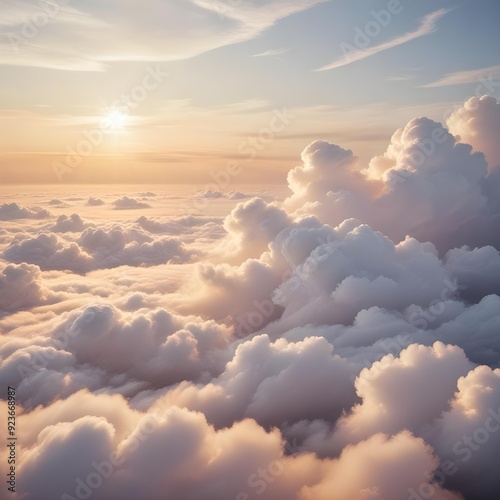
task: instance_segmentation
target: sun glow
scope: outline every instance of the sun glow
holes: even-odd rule
[[[119,131],[124,129],[127,124],[127,115],[123,113],[116,109],[112,109],[105,115],[104,120],[107,129],[111,131]]]

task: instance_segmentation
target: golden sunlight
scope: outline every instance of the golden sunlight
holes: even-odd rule
[[[118,131],[123,130],[126,125],[127,125],[128,117],[126,114],[116,109],[111,109],[104,117],[103,123],[105,128],[109,131]]]

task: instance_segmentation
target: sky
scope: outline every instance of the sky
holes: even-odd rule
[[[18,500],[498,500],[500,445],[500,120],[499,2],[490,1],[154,0],[53,0],[39,1],[0,1],[0,430],[0,498]]]
[[[500,73],[498,21],[500,6],[495,0],[463,1],[444,0],[358,1],[324,0],[262,1],[235,0],[111,1],[56,0],[49,2],[3,0],[0,28],[0,165],[3,183],[149,183],[206,183],[210,172],[224,170],[230,161],[245,165],[237,180],[244,183],[259,183],[264,176],[269,183],[283,183],[287,171],[296,164],[304,147],[317,137],[351,148],[364,161],[383,151],[393,131],[420,113],[442,122],[445,112],[474,94],[481,79],[495,79]],[[279,110],[289,117],[280,122],[271,121]],[[497,87],[485,91],[494,95]]]

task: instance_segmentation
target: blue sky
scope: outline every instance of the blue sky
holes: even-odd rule
[[[195,81],[190,89],[203,102],[224,101],[229,94],[234,100],[250,99],[259,96],[277,103],[300,105],[332,104],[355,105],[383,101],[407,104],[466,98],[474,88],[474,83],[458,88],[421,89],[421,85],[437,80],[445,74],[489,67],[500,64],[500,57],[497,50],[500,46],[500,3],[491,0],[475,2],[444,0],[421,1],[405,0],[400,2],[403,9],[378,36],[370,39],[370,45],[375,45],[416,29],[420,19],[429,13],[441,9],[452,9],[438,22],[436,32],[336,70],[314,73],[315,69],[342,56],[341,44],[345,42],[354,46],[355,28],[359,27],[363,32],[367,22],[373,19],[371,11],[379,12],[387,7],[388,2],[384,0],[360,1],[331,1],[282,20],[255,40],[221,49],[182,63],[205,80],[217,79],[219,85],[199,89]],[[276,56],[252,58],[253,54],[263,53],[273,49],[285,49],[284,53]],[[412,77],[395,83],[387,80],[391,77]],[[244,80],[246,85],[230,85]],[[190,84],[183,80],[183,86]]]

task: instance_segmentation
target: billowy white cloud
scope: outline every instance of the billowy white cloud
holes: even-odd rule
[[[9,264],[2,269],[0,273],[0,310],[13,312],[24,308],[36,306],[44,303],[51,292],[42,284],[40,269],[36,266],[23,263],[19,265]]]
[[[34,207],[32,208],[24,207],[15,202],[13,203],[3,203],[0,207],[0,220],[7,221],[15,220],[20,219],[42,219],[49,218],[52,214],[47,210],[40,207]]]
[[[451,133],[455,135],[460,142],[472,145],[475,151],[481,152],[485,154],[490,170],[500,167],[500,146],[496,138],[498,137],[497,132],[500,127],[500,104],[494,96],[483,96],[479,98],[475,97],[468,100],[451,114],[447,121],[447,125]]]
[[[116,210],[141,209],[150,208],[150,205],[148,204],[129,197],[125,196],[121,198],[114,201],[113,204]]]
[[[286,202],[286,206],[302,215],[311,214],[335,227],[347,218],[354,217],[381,231],[397,242],[410,235],[422,241],[432,241],[441,252],[460,245],[480,246],[489,244],[499,247],[496,228],[500,217],[500,207],[496,201],[500,186],[497,173],[489,168],[482,153],[473,151],[471,145],[462,143],[440,124],[426,118],[416,118],[394,134],[384,155],[374,157],[367,168],[360,164],[353,152],[323,141],[315,141],[302,152],[303,164],[288,172],[288,181],[293,194]],[[480,125],[469,122],[474,130]]]
[[[15,263],[27,262],[36,265],[45,270],[68,270],[78,273],[85,273],[94,269],[116,267],[123,265],[139,266],[144,265],[157,265],[169,262],[187,262],[190,258],[191,252],[185,249],[181,241],[176,238],[168,236],[162,236],[154,237],[144,231],[116,226],[106,229],[101,228],[89,227],[81,233],[76,241],[67,240],[56,233],[67,232],[61,230],[73,230],[75,222],[71,219],[58,220],[55,228],[56,232],[41,233],[33,237],[20,237],[13,240],[3,253],[3,257],[8,261]],[[62,229],[57,224],[64,225]]]

